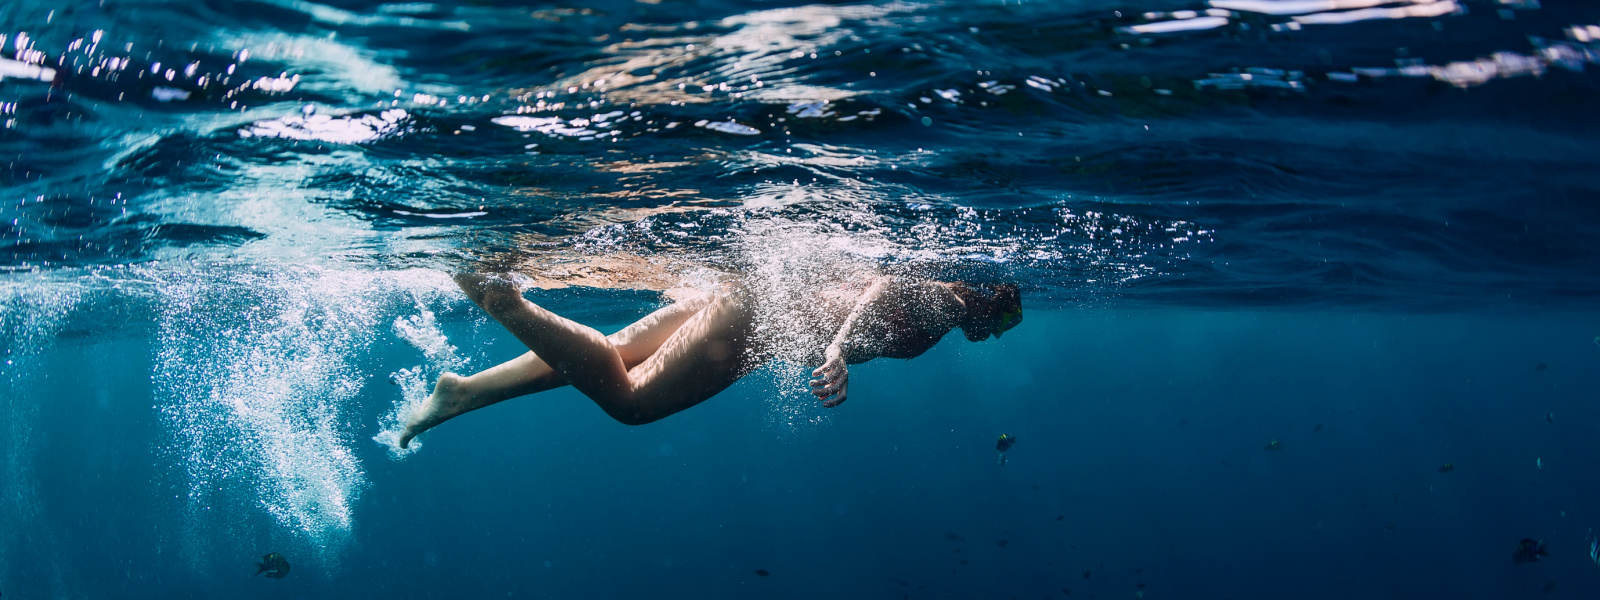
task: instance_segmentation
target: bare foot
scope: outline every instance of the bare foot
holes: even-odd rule
[[[461,384],[467,379],[453,373],[444,373],[440,377],[432,394],[409,418],[399,438],[399,447],[403,449],[408,447],[409,442],[418,435],[462,413],[461,408],[469,398],[461,389]]]
[[[486,309],[490,309],[494,305],[499,305],[509,301],[521,299],[521,294],[509,274],[460,273],[454,276],[454,280],[463,291],[473,302]]]

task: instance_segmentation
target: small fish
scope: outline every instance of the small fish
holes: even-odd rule
[[[764,569],[754,569],[754,574],[761,577],[766,577],[770,575],[770,572]]]
[[[1548,424],[1549,423],[1553,423],[1554,421],[1554,416],[1553,412],[1547,412],[1546,419]]]
[[[1007,451],[1013,447],[1017,442],[1017,437],[1006,434],[1002,434],[997,440],[996,449],[1002,453]]]
[[[1058,515],[1055,520],[1057,521],[1061,521],[1064,520],[1065,515]]]
[[[1009,540],[1003,539],[997,541],[997,546],[1000,547],[1006,547],[1009,542]]]
[[[1092,578],[1091,577],[1091,571],[1089,570],[1083,570],[1082,573],[1083,578],[1088,579]]]
[[[1536,458],[1536,468],[1541,469],[1543,468],[1543,465],[1542,458]]]
[[[1281,444],[1277,439],[1273,439],[1265,446],[1265,450],[1273,451],[1283,449]]]
[[[1553,592],[1556,588],[1556,583],[1553,581],[1548,581],[1543,588],[1542,593],[1548,593]]]
[[[1393,532],[1397,529],[1397,524],[1393,522],[1387,522],[1384,526],[1385,531]]]
[[[290,566],[286,559],[280,554],[276,553],[269,553],[263,557],[262,562],[256,564],[258,571],[254,574],[258,575],[265,573],[268,578],[284,578],[289,572]]]
[[[1446,462],[1437,469],[1441,473],[1449,473],[1453,471],[1454,467],[1453,463]]]
[[[1538,362],[1533,369],[1537,372],[1541,372],[1548,369],[1548,365],[1542,362]]]
[[[1525,564],[1534,562],[1538,562],[1541,558],[1549,556],[1544,541],[1524,538],[1520,541],[1514,550],[1512,556],[1513,564]]]
[[[944,535],[945,539],[955,542],[960,542],[964,541],[965,537],[955,532],[946,531]]]
[[[1321,432],[1323,429],[1323,424],[1321,423],[1317,423],[1314,428],[1314,433],[1317,432]]]

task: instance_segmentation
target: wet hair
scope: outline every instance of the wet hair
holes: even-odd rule
[[[952,291],[966,304],[968,313],[968,323],[984,323],[998,318],[1005,313],[1021,309],[1020,289],[1015,284],[973,284],[962,282],[953,282]]]

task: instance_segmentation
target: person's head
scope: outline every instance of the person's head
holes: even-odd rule
[[[966,306],[966,313],[959,326],[969,341],[983,341],[991,335],[999,337],[1022,321],[1022,311],[1019,287],[1012,284],[969,284],[957,282],[950,287]]]

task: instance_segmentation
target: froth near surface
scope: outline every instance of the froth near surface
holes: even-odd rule
[[[356,503],[368,481],[355,452],[351,412],[366,377],[358,368],[395,290],[439,283],[415,272],[369,273],[297,267],[247,269],[213,275],[182,273],[158,291],[167,310],[161,315],[156,380],[165,400],[160,408],[171,438],[167,450],[182,475],[186,492],[186,553],[191,562],[206,563],[219,541],[237,545],[269,539],[316,555],[322,568],[335,569],[339,552],[350,541]],[[270,523],[261,522],[254,509],[270,517]]]
[[[768,350],[775,360],[767,367],[776,389],[769,403],[769,425],[787,429],[802,428],[824,422],[827,413],[807,389],[812,370],[821,364],[823,352],[834,337],[838,316],[849,309],[855,297],[879,271],[875,257],[882,255],[882,246],[888,242],[870,232],[850,231],[831,223],[767,216],[741,222],[737,257],[744,270],[744,283],[755,305],[758,345]],[[831,296],[820,292],[831,289],[844,291],[830,303]]]
[[[52,344],[63,322],[82,300],[81,288],[74,284],[49,280],[36,275],[0,280],[0,340],[5,348],[0,357],[0,384],[7,391],[0,395],[0,409],[5,421],[0,427],[0,512],[0,570],[0,582],[11,584],[26,581],[30,586],[22,588],[46,592],[51,597],[80,596],[66,586],[73,579],[58,558],[63,550],[47,517],[37,483],[34,465],[39,444],[35,434],[40,402],[48,392],[38,387],[34,374],[35,359]]]

